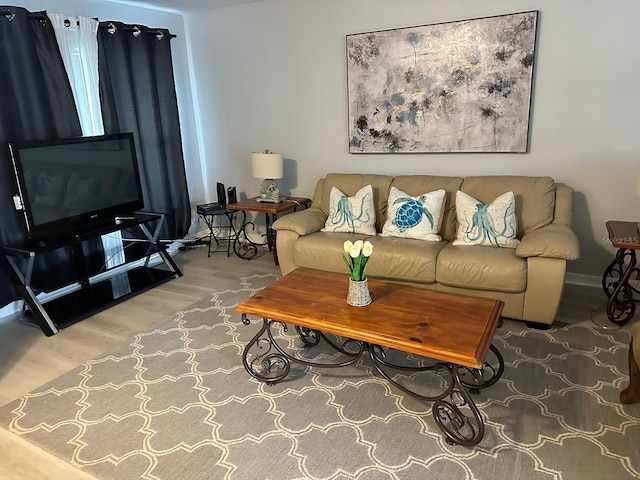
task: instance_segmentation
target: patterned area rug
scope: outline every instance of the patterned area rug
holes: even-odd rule
[[[0,409],[1,426],[100,479],[278,479],[505,479],[627,479],[640,477],[640,405],[620,406],[618,393],[627,381],[626,359],[628,343],[627,331],[602,331],[587,319],[559,325],[545,332],[532,330],[520,322],[506,320],[493,342],[505,356],[506,368],[501,380],[474,397],[486,420],[486,434],[480,444],[471,448],[447,445],[431,414],[431,405],[406,396],[375,374],[368,358],[343,369],[322,369],[293,366],[288,378],[272,387],[252,379],[242,367],[241,352],[260,325],[254,317],[250,326],[243,325],[233,306],[276,279],[275,275],[244,277],[226,290],[216,292],[115,349],[75,369]],[[279,340],[294,348],[302,348],[292,328]],[[334,355],[318,346],[304,351],[302,355]]]

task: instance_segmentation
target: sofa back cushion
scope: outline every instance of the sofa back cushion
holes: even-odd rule
[[[441,212],[439,232],[440,236],[445,240],[451,240],[455,238],[456,234],[456,223],[455,200],[456,191],[459,190],[463,182],[463,178],[459,177],[438,176],[428,175],[404,175],[394,177],[392,185],[412,196],[421,195],[425,193],[441,189],[445,189],[445,202]]]
[[[371,184],[373,191],[374,206],[376,211],[376,231],[380,232],[385,221],[388,202],[388,196],[389,190],[393,177],[384,175],[372,174],[351,174],[331,173],[326,176],[322,185],[322,198],[320,206],[323,212],[328,216],[330,211],[330,195],[332,187],[336,187],[348,197],[354,196],[358,190],[365,186]]]
[[[553,221],[555,205],[555,183],[552,177],[506,176],[478,176],[476,177],[465,177],[460,190],[486,204],[490,203],[500,195],[508,191],[513,191],[515,196],[517,224],[517,237],[521,238],[524,233],[545,226]]]

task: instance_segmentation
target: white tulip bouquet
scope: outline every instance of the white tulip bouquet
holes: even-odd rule
[[[348,240],[343,243],[344,252],[342,254],[343,259],[349,268],[351,273],[351,279],[355,281],[362,281],[366,279],[365,272],[366,265],[373,252],[373,246],[371,242],[367,241],[357,240],[355,243]]]

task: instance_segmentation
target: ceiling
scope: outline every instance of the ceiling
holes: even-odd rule
[[[154,7],[163,10],[178,12],[189,12],[223,8],[261,1],[264,0],[106,0],[111,2],[138,6]]]

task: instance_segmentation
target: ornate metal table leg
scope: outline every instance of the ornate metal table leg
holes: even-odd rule
[[[386,354],[382,346],[347,338],[340,344],[329,339],[323,332],[303,327],[295,326],[296,331],[306,347],[313,347],[323,340],[333,349],[347,357],[345,361],[330,363],[322,363],[312,362],[286,352],[276,341],[271,331],[271,325],[278,324],[287,332],[286,324],[263,318],[263,323],[259,331],[246,346],[243,352],[243,364],[248,373],[253,377],[268,384],[273,385],[287,376],[292,362],[307,366],[329,368],[335,368],[351,365],[358,361],[366,349],[376,369],[388,381],[402,391],[421,400],[433,402],[432,413],[437,424],[447,438],[448,443],[454,445],[472,446],[478,444],[484,436],[484,421],[468,390],[475,392],[494,384],[500,377],[504,370],[503,356],[492,344],[490,349],[494,358],[486,361],[481,369],[471,369],[457,365],[438,362],[428,366],[420,365],[410,366],[394,364],[386,360]],[[393,376],[385,371],[389,369],[415,373],[426,372],[444,376],[446,380],[444,391],[433,396],[422,395],[396,380]],[[250,323],[246,314],[242,314],[242,321],[246,326]],[[255,348],[259,350],[250,361],[250,351]],[[468,376],[472,378],[462,380],[461,376]]]
[[[273,385],[287,376],[290,370],[290,362],[289,358],[278,351],[273,352],[274,343],[270,330],[272,321],[263,317],[263,325],[259,331],[245,347],[242,356],[243,364],[247,372],[253,377],[270,385]],[[249,352],[254,346],[262,352],[255,355],[251,361],[248,360]],[[250,322],[245,314],[242,314],[242,322],[247,326]]]
[[[365,343],[354,340],[348,338],[340,345],[333,342],[323,333],[319,331],[296,326],[296,330],[306,346],[316,346],[322,338],[333,349],[347,357],[346,360],[333,363],[324,363],[312,362],[288,353],[277,342],[270,328],[275,324],[280,325],[285,333],[288,329],[287,324],[263,318],[263,323],[259,331],[244,348],[242,357],[244,367],[251,376],[270,385],[275,384],[286,377],[290,370],[291,362],[306,366],[329,368],[338,368],[354,364],[359,360],[365,349]],[[242,322],[249,326],[250,322],[247,315],[242,313]],[[252,354],[251,350],[257,350],[257,353]]]
[[[247,215],[245,211],[241,211],[242,215],[242,220],[240,228],[238,229],[234,240],[233,247],[234,253],[239,257],[248,260],[250,260],[256,257],[258,253],[258,246],[261,246],[255,243],[250,240],[247,234],[247,229],[250,225],[252,229],[255,229],[255,225],[251,222],[247,221]]]
[[[276,238],[277,232],[273,229],[271,225],[278,218],[276,213],[270,215],[267,211],[265,214],[266,218],[266,243],[269,249],[269,250],[273,252],[274,264],[279,266],[279,263],[276,246]]]
[[[461,366],[461,383],[467,387],[472,394],[478,394],[480,389],[486,388],[496,383],[502,375],[504,371],[504,360],[498,349],[492,344],[490,347],[490,351],[481,369],[472,369]]]
[[[635,274],[635,280],[640,279],[640,271],[636,266],[636,257],[635,250],[621,248],[618,251],[614,260],[605,271],[603,275],[602,282],[603,289],[608,298],[607,305],[607,315],[610,321],[616,324],[621,325],[625,324],[635,313],[636,308],[635,303],[640,301],[640,291],[633,287],[629,282],[632,274]]]
[[[296,331],[303,342],[306,346],[310,347],[318,345],[321,339],[320,331],[309,329],[310,328],[301,327],[296,325],[295,327]]]
[[[369,345],[369,353],[376,369],[383,377],[400,390],[421,400],[434,402],[432,412],[435,420],[439,427],[447,437],[447,443],[454,445],[473,446],[480,442],[484,434],[484,421],[470,393],[479,393],[479,389],[485,388],[497,382],[504,370],[504,360],[497,348],[491,345],[490,350],[493,354],[485,362],[481,369],[471,369],[458,365],[439,363],[429,366],[405,366],[393,364],[386,360],[383,348],[377,345]],[[422,395],[395,380],[385,369],[391,369],[401,371],[443,373],[448,377],[447,387],[442,392],[434,396],[428,396]],[[462,380],[462,376],[472,378]]]
[[[453,380],[453,387],[449,393],[449,400],[442,399],[436,400],[432,410],[434,418],[439,427],[447,437],[447,443],[454,445],[472,446],[478,444],[484,435],[484,421],[469,392],[460,379],[459,371],[462,367],[455,365],[450,365],[451,373]],[[471,416],[465,414],[461,409],[470,410]]]

